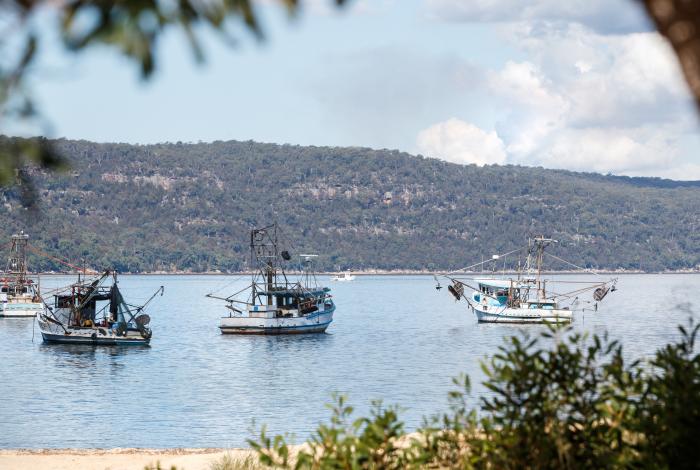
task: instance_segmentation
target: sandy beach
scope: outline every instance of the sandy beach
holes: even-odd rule
[[[176,466],[178,470],[209,470],[212,464],[220,460],[228,453],[234,460],[244,462],[249,456],[257,460],[253,451],[246,449],[219,449],[213,448],[201,449],[124,449],[96,450],[88,449],[32,450],[18,449],[0,450],[0,470],[142,470],[149,465],[155,466],[158,461],[162,468],[169,470],[172,466]]]

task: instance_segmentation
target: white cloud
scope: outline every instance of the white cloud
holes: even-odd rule
[[[620,36],[609,36],[601,35],[579,25],[570,25],[565,28],[547,28],[535,30],[526,24],[509,29],[513,39],[535,65],[537,74],[543,77],[549,93],[564,96],[571,106],[571,118],[578,126],[596,122],[617,125],[655,121],[666,122],[682,113],[685,100],[688,96],[677,62],[669,45],[656,33],[638,33]]]
[[[503,66],[486,74],[484,93],[489,95],[496,114],[492,136],[499,141],[499,158],[508,163],[631,175],[677,177],[684,179],[700,179],[700,168],[695,149],[683,141],[698,129],[692,104],[676,60],[668,44],[656,33],[637,33],[621,35],[604,35],[578,24],[547,26],[521,23],[508,25],[502,29],[524,55],[525,59],[507,61]],[[443,133],[456,142],[451,147],[444,136],[440,146],[432,145],[433,154],[455,162],[461,160],[450,155],[458,155],[459,133]]]
[[[440,20],[464,22],[526,22],[530,23],[540,21],[569,23],[576,22],[603,33],[615,33],[650,30],[650,26],[641,6],[630,0],[536,0],[525,2],[517,0],[425,0],[425,4],[430,15]]]
[[[560,127],[561,123],[569,109],[569,102],[555,91],[552,85],[535,64],[528,62],[517,63],[509,61],[500,72],[492,73],[489,81],[492,92],[505,102],[510,110],[510,114],[506,117],[505,126],[501,125],[499,127],[507,141],[507,153],[517,156],[528,156],[537,149],[543,139]]]
[[[451,162],[463,164],[474,163],[478,165],[491,164],[503,164],[506,159],[504,144],[494,131],[486,132],[471,124],[452,117],[446,121],[435,124],[420,132],[417,139],[417,144],[420,152],[426,155],[443,159]]]
[[[677,156],[678,150],[664,136],[669,133],[664,129],[621,129],[588,128],[584,129],[564,129],[552,136],[538,156],[538,160],[543,166],[588,171],[635,174],[640,175],[653,173],[655,170],[667,168]]]

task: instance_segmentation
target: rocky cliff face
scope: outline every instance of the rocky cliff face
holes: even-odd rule
[[[0,234],[4,239],[19,228],[31,233],[36,246],[63,257],[74,259],[86,258],[99,267],[112,266],[123,271],[151,270],[245,270],[249,228],[275,221],[283,227],[285,241],[292,250],[317,252],[321,269],[446,269],[464,266],[523,244],[528,236],[542,234],[560,239],[556,254],[589,267],[655,270],[692,268],[700,264],[700,182],[680,182],[643,178],[628,178],[509,166],[462,166],[388,150],[308,147],[240,142],[217,142],[205,144],[126,145],[60,140],[54,144],[72,162],[70,171],[57,174],[31,171],[42,204],[39,213],[31,213],[23,208],[16,189],[3,190],[0,211],[4,221]],[[38,258],[33,265],[47,270],[56,266]]]

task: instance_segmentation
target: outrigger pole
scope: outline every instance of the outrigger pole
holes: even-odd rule
[[[494,255],[491,259],[499,259],[522,250],[527,249],[527,256],[524,269],[528,272],[535,270],[536,277],[535,281],[538,297],[545,299],[548,298],[545,291],[545,283],[541,281],[542,270],[545,255],[549,256],[568,265],[589,273],[599,276],[599,273],[589,269],[583,268],[554,255],[545,252],[544,249],[549,245],[558,241],[543,236],[539,236],[528,240],[528,245],[511,251],[501,255]],[[552,299],[561,299],[570,298],[577,294],[590,290],[594,290],[594,300],[599,303],[608,293],[616,290],[617,277],[604,282],[593,283],[589,286],[561,294],[553,292]],[[469,302],[467,297],[462,294],[465,286],[475,291],[480,291],[469,284],[454,275],[488,263],[493,260],[482,260],[482,261],[455,271],[444,273],[438,273],[438,275],[444,277],[452,282],[452,285],[448,285],[448,290],[457,300],[464,299]],[[434,275],[437,291],[442,288],[436,274]],[[485,292],[480,292],[484,296],[497,300],[497,298]],[[519,268],[517,272],[519,281],[521,273]],[[552,281],[565,283],[566,281]]]

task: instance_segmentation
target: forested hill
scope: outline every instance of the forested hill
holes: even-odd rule
[[[289,251],[319,253],[320,270],[370,269],[445,269],[465,266],[524,244],[528,236],[541,233],[561,241],[551,252],[575,263],[597,268],[657,270],[693,268],[700,265],[700,182],[682,182],[645,178],[631,178],[512,166],[463,166],[388,150],[290,146],[237,141],[190,144],[127,145],[58,140],[54,144],[71,163],[70,170],[57,174],[34,170],[30,171],[39,195],[40,210],[34,214],[23,208],[18,189],[3,190],[1,238],[24,228],[36,246],[56,256],[74,261],[85,258],[92,267],[114,267],[121,271],[231,271],[247,269],[249,229],[276,221],[283,227]],[[48,259],[30,258],[32,269],[61,269]]]

